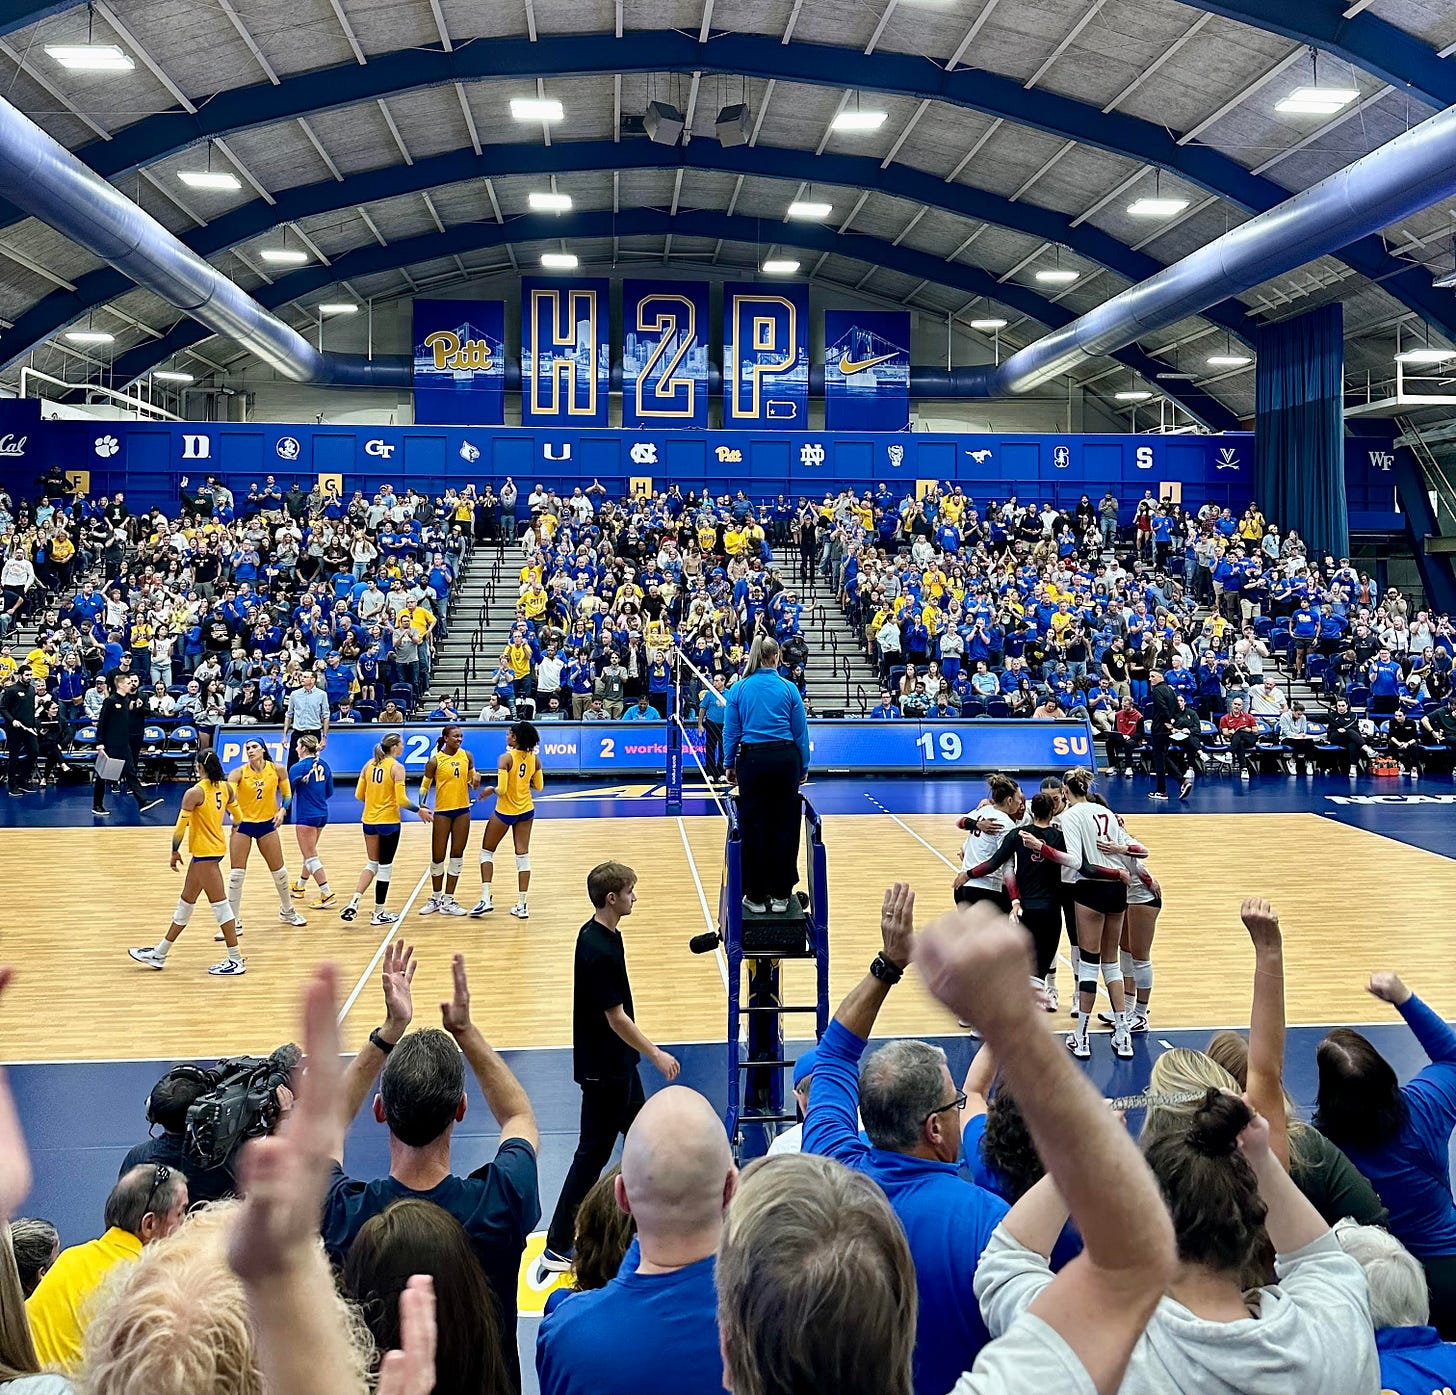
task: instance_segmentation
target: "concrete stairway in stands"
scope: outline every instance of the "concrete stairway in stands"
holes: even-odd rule
[[[865,656],[860,640],[848,622],[827,580],[817,573],[809,588],[798,585],[799,556],[796,549],[781,549],[775,552],[774,563],[788,587],[796,592],[802,602],[813,604],[814,610],[805,618],[804,633],[810,653],[806,667],[807,689],[813,714],[822,717],[832,713],[847,716],[859,716],[877,702],[879,683],[874,667]]]
[[[457,700],[462,717],[475,717],[488,700],[494,668],[509,638],[519,586],[518,575],[525,558],[520,546],[477,545],[458,581],[449,637],[439,644],[427,696],[421,705],[425,713],[432,709],[441,697],[450,696]]]

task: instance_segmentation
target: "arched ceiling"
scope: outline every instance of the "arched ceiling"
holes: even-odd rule
[[[568,237],[585,262],[750,269],[773,243],[816,253],[815,280],[945,318],[1005,314],[1004,343],[1025,343],[1347,163],[1456,97],[1447,48],[1456,37],[1456,0],[1191,0],[526,0],[522,11],[459,0],[215,0],[102,0],[91,9],[0,0],[0,65],[12,101],[265,302],[308,322],[320,292],[340,282],[360,298],[389,297],[420,284],[436,292],[510,262],[530,266],[543,238]],[[1147,377],[1168,366],[1198,372],[1199,382],[1162,385],[1205,419],[1252,411],[1252,373],[1204,370],[1206,352],[1274,317],[1338,296],[1346,302],[1351,366],[1387,369],[1394,327],[1420,320],[1456,336],[1456,304],[1430,281],[1452,265],[1451,211],[1440,207],[1159,334],[1120,357]],[[186,347],[211,368],[237,354],[58,236],[0,205],[0,361],[13,363],[39,343],[39,366],[127,377]],[[1309,44],[1318,48],[1319,82],[1355,88],[1360,96],[1331,120],[1275,112],[1277,98],[1314,79]],[[136,57],[134,72],[103,77],[62,71],[44,46],[88,37]],[[656,96],[688,111],[690,139],[678,149],[652,145],[620,125]],[[89,363],[49,336],[88,315],[117,334],[114,363]],[[710,137],[716,108],[743,95],[754,113],[752,143],[724,150]],[[510,121],[507,98],[541,93],[562,99],[568,119],[553,129]],[[550,186],[573,194],[577,211],[561,222],[523,216],[529,191]],[[176,173],[206,161],[241,176],[239,193],[187,190]],[[283,274],[265,269],[252,254],[283,237],[308,248],[313,265]],[[879,132],[851,138],[829,130],[834,114],[857,102],[887,112]],[[1181,215],[1153,225],[1129,217],[1127,203],[1155,192],[1189,200]],[[784,222],[788,201],[809,191],[835,206],[827,226]],[[1066,292],[1044,295],[1031,276],[1055,258],[1082,274]],[[1111,386],[1110,365],[1091,363],[1077,377]]]

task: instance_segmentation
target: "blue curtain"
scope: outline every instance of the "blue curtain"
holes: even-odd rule
[[[1337,558],[1348,553],[1348,520],[1344,478],[1343,405],[1343,306],[1335,303],[1260,330],[1257,339],[1256,402],[1256,480],[1258,501],[1270,521],[1297,531],[1312,555],[1330,553]]]

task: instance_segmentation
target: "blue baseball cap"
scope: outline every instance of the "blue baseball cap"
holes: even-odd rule
[[[798,1089],[802,1083],[814,1073],[817,1060],[817,1048],[811,1047],[800,1054],[793,1064],[793,1088]]]

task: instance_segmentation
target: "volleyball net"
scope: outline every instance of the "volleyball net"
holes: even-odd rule
[[[712,689],[711,677],[698,668],[678,647],[672,651],[672,684],[669,706],[665,782],[667,812],[674,815],[682,812],[684,770],[691,764],[721,814],[728,815],[711,768],[721,768],[722,752],[711,750],[707,732],[698,731],[697,718],[704,692]]]

